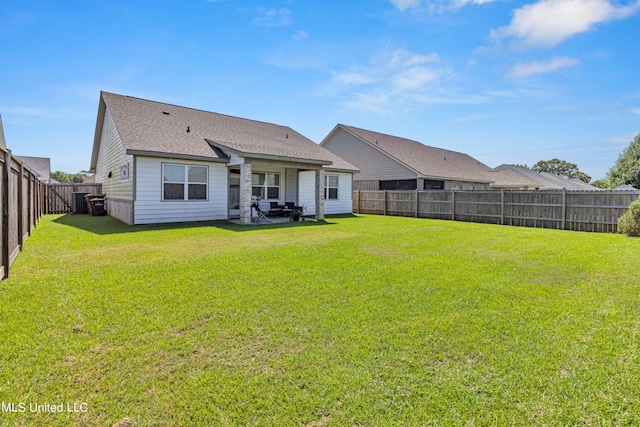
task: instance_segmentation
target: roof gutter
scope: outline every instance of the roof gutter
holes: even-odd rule
[[[159,152],[139,150],[134,150],[128,149],[125,153],[129,155],[140,156],[154,157],[174,159],[189,160],[195,160],[211,162],[226,163],[230,162],[228,158],[223,158],[225,159],[211,157],[183,154],[173,153]]]
[[[311,159],[296,157],[259,153],[243,152],[236,149],[230,148],[221,143],[206,139],[208,144],[213,147],[217,147],[228,153],[232,153],[238,157],[258,159],[291,162],[320,165],[332,165],[333,161],[325,160]]]
[[[471,178],[458,177],[454,177],[448,176],[450,177],[433,176],[423,175],[419,175],[418,178],[421,179],[445,180],[448,181],[463,181],[479,183],[487,184],[491,184],[495,182],[495,181],[475,179]]]

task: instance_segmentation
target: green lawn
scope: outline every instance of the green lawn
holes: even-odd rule
[[[251,227],[217,223],[129,227],[108,217],[45,215],[11,269],[11,278],[0,283],[0,426],[239,426],[574,426],[640,425],[640,274],[640,240],[612,234],[597,234],[379,216],[329,218],[326,222]],[[29,409],[36,405],[64,405],[62,414]]]

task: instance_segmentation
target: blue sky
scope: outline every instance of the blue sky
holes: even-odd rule
[[[52,158],[52,170],[76,172],[89,167],[100,90],[290,126],[318,143],[339,123],[417,140],[429,145],[465,152],[493,167],[506,163],[531,164],[556,157],[578,164],[579,168],[596,179],[603,177],[640,128],[640,0],[615,3],[608,0],[482,0],[258,1],[213,0],[97,1],[51,1],[3,0],[0,4],[0,105],[7,143],[14,154]]]

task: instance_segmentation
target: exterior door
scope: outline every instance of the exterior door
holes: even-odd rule
[[[229,210],[229,218],[240,218],[240,169],[230,169],[229,174],[229,204],[228,202]]]

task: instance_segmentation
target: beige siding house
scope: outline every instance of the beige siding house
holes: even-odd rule
[[[252,201],[258,195],[264,200],[282,204],[289,202],[306,207],[307,213],[323,220],[325,213],[351,213],[352,176],[358,169],[349,163],[288,127],[131,97],[101,92],[90,171],[95,173],[96,182],[103,184],[109,214],[129,224],[196,221],[240,218],[242,223],[251,223]]]
[[[424,145],[416,141],[344,125],[338,124],[321,143],[322,146],[355,166],[361,171],[355,176],[353,184],[354,190],[428,190],[432,189],[447,190],[455,189],[466,190],[490,189],[491,179],[488,174],[491,168],[466,154],[449,150]]]

